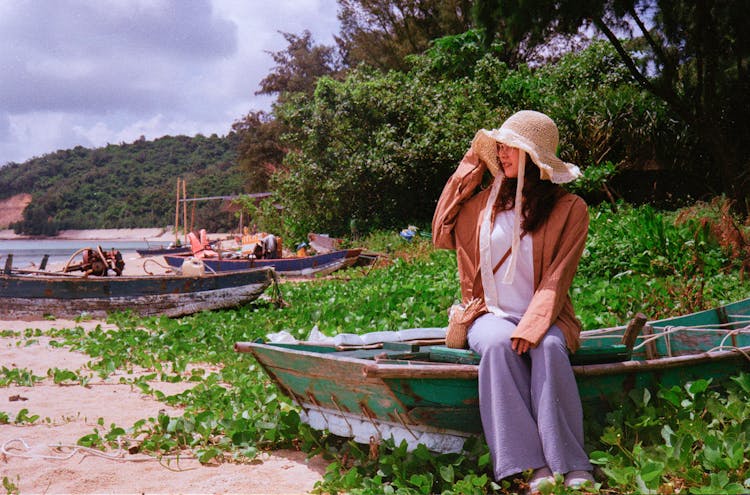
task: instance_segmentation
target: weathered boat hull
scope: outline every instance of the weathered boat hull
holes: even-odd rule
[[[261,267],[269,267],[274,269],[278,274],[286,276],[303,276],[326,275],[343,268],[351,266],[357,262],[361,249],[348,249],[314,256],[273,259],[219,259],[205,258],[201,260],[208,269],[217,272],[242,270]],[[167,256],[163,257],[172,268],[181,268],[185,256]]]
[[[73,276],[0,274],[0,318],[11,319],[32,319],[47,315],[59,317],[76,317],[84,313],[97,317],[104,317],[109,312],[129,310],[142,316],[163,315],[175,317],[194,313],[200,311],[232,307],[255,300],[273,282],[273,269],[260,268],[255,270],[189,277],[174,276],[100,277],[79,277]]]
[[[412,447],[422,443],[432,450],[443,452],[459,451],[467,437],[481,433],[477,382],[478,368],[475,364],[453,364],[387,359],[375,360],[356,357],[356,352],[336,352],[335,348],[306,345],[237,343],[237,350],[251,353],[281,389],[301,407],[303,420],[312,426],[365,443],[372,437],[405,440]],[[630,390],[683,384],[688,380],[711,377],[720,380],[750,367],[750,298],[718,309],[649,323],[648,329],[662,336],[653,341],[656,345],[649,350],[648,335],[641,335],[632,357],[624,361],[593,364],[576,364],[576,356],[572,356],[573,368],[583,402],[601,410],[606,403],[619,403]],[[607,349],[615,339],[619,344],[622,332],[618,329],[584,332],[584,349]],[[430,353],[434,346],[426,346],[413,353],[418,356]],[[687,326],[704,328],[680,330]],[[709,329],[717,326],[722,330],[715,332]]]

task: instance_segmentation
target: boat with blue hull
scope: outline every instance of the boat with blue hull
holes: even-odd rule
[[[363,249],[346,249],[323,254],[309,256],[267,259],[243,258],[215,258],[205,257],[201,259],[207,270],[218,273],[226,271],[233,271],[264,267],[272,268],[279,274],[285,276],[305,276],[326,275],[340,269],[355,265]],[[173,268],[180,269],[186,257],[180,256],[165,255],[164,260]]]
[[[142,316],[164,315],[170,317],[182,316],[201,311],[234,307],[256,300],[274,280],[274,269],[261,267],[251,270],[189,276],[171,274],[134,276],[86,276],[49,272],[10,271],[0,272],[0,319],[14,319],[29,320],[47,316],[74,318],[85,314],[95,317],[104,317],[110,312],[129,311]]]

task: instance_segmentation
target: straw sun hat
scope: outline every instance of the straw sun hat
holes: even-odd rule
[[[556,151],[559,141],[559,132],[554,122],[545,114],[529,110],[523,110],[512,115],[498,129],[478,131],[472,143],[472,148],[487,165],[491,173],[496,177],[487,200],[480,227],[479,243],[480,251],[480,271],[485,292],[485,301],[490,312],[503,316],[498,304],[500,295],[495,287],[490,248],[492,211],[504,176],[500,172],[500,166],[497,154],[497,142],[525,151],[519,155],[519,162],[514,211],[513,227],[511,241],[511,252],[506,273],[502,278],[502,283],[513,284],[520,244],[520,227],[522,212],[522,195],[526,157],[530,157],[540,170],[541,178],[557,184],[566,183],[576,179],[582,175],[577,166],[563,161],[556,156]]]
[[[576,179],[582,175],[578,167],[571,163],[564,162],[555,155],[559,141],[559,132],[553,120],[543,113],[529,110],[523,110],[514,114],[505,121],[499,129],[488,130],[484,129],[478,131],[473,141],[472,146],[479,156],[487,165],[493,176],[497,176],[500,170],[497,154],[497,142],[525,151],[535,164],[539,167],[542,179],[549,180],[557,184],[566,183]]]

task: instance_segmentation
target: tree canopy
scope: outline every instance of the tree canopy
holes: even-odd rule
[[[286,49],[275,52],[269,52],[276,65],[271,71],[260,83],[260,88],[255,94],[263,94],[276,95],[281,102],[287,94],[301,93],[312,94],[318,79],[323,76],[333,75],[337,72],[339,63],[336,57],[334,48],[322,45],[315,45],[310,31],[306,30],[300,35],[283,32],[279,33],[284,37],[288,44]]]
[[[599,42],[580,54],[572,54],[551,65],[536,70],[525,66],[514,69],[481,49],[481,39],[474,32],[441,40],[424,55],[412,58],[413,69],[407,72],[393,71],[385,73],[364,67],[349,72],[344,81],[322,78],[312,99],[300,94],[276,108],[276,115],[290,131],[285,135],[289,150],[285,160],[287,167],[270,180],[292,229],[346,233],[352,219],[371,228],[394,228],[409,222],[429,224],[440,191],[479,128],[494,128],[518,108],[543,108],[558,123],[562,138],[560,153],[567,160],[581,165],[591,180],[579,186],[587,194],[604,194],[604,184],[612,174],[633,162],[647,162],[660,152],[658,138],[674,135],[665,106],[636,85],[613,49]],[[611,183],[606,190],[616,196],[617,186]]]
[[[542,43],[553,33],[574,33],[587,28],[593,28],[611,43],[638,84],[666,103],[685,127],[685,131],[697,144],[682,165],[686,173],[700,177],[718,193],[728,193],[746,212],[749,206],[747,192],[750,179],[747,155],[743,147],[750,137],[750,121],[746,118],[750,105],[750,81],[748,74],[750,59],[750,18],[746,15],[750,2],[723,0],[604,0],[585,2],[574,0],[531,0],[524,2],[504,2],[500,0],[477,0],[478,9],[488,14],[476,19],[491,33],[497,32],[512,43]],[[505,29],[498,31],[499,16]]]
[[[383,70],[408,70],[408,63],[406,57],[411,54],[421,53],[430,46],[431,41],[444,36],[463,33],[471,27],[471,0],[338,0],[341,31],[336,39],[345,64],[349,67],[355,67],[361,63]]]

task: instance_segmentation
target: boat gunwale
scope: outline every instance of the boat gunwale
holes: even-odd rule
[[[237,346],[246,346],[264,348],[275,351],[328,359],[341,360],[363,365],[362,373],[365,377],[382,378],[398,378],[475,379],[478,375],[478,364],[439,363],[432,362],[421,364],[417,361],[406,364],[379,363],[370,359],[336,356],[336,352],[322,352],[304,351],[288,347],[277,346],[272,343],[237,342],[234,349],[239,352],[253,352],[249,349],[240,351]],[[750,346],[725,346],[725,348],[698,351],[694,353],[686,353],[675,356],[665,356],[649,359],[635,359],[593,364],[582,364],[572,365],[576,377],[589,377],[623,373],[627,374],[679,367],[695,363],[714,362],[735,359],[745,359],[750,363]],[[714,312],[721,312],[731,308],[742,307],[750,303],[750,297],[704,310],[657,320],[647,321],[646,325],[656,329],[668,328],[671,322]],[[623,330],[626,326],[615,326],[607,328],[587,330],[581,333],[582,338],[608,337],[610,333]],[[316,345],[309,342],[299,342],[300,345]],[[320,344],[320,346],[330,348],[331,346]]]
[[[336,356],[336,352],[318,352],[299,350],[293,348],[249,342],[234,344],[237,351],[237,344],[242,344],[252,348],[266,349],[282,353],[299,355],[321,359],[330,359],[362,365],[363,377],[387,379],[395,378],[452,379],[475,379],[478,375],[478,365],[449,363],[409,364],[383,364],[367,359],[344,356]],[[625,373],[634,373],[679,367],[687,364],[726,360],[734,358],[747,359],[750,363],[750,345],[726,350],[705,351],[692,354],[643,360],[630,360],[618,362],[572,366],[575,376],[586,377]],[[250,349],[237,352],[249,352],[254,354]],[[324,372],[319,376],[325,376]]]
[[[237,275],[247,274],[250,272],[259,272],[263,271],[267,272],[267,277],[273,278],[274,267],[259,266],[251,268],[231,270],[216,272],[207,271],[202,275],[186,276],[175,273],[134,275],[108,276],[86,276],[82,274],[77,274],[61,272],[53,272],[35,271],[32,273],[25,273],[22,271],[12,271],[8,274],[0,271],[0,279],[13,280],[54,282],[59,281],[79,281],[105,283],[108,282],[122,283],[130,281],[140,281],[172,279],[189,280],[217,278],[222,278]]]

